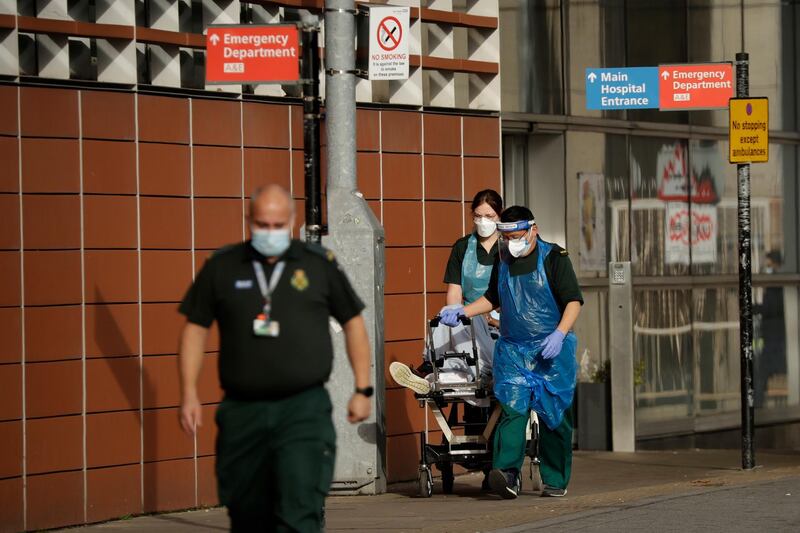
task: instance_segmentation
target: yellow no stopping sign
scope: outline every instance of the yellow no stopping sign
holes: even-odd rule
[[[769,153],[768,98],[764,97],[757,98],[733,98],[729,100],[729,163],[744,163],[767,162]]]

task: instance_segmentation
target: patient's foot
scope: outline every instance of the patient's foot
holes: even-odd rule
[[[400,362],[392,362],[390,365],[389,371],[394,380],[400,385],[409,388],[419,394],[428,394],[430,391],[430,383],[426,380],[414,374],[408,365],[406,365]]]

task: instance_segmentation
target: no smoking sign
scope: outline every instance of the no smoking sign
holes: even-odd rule
[[[400,80],[409,78],[409,51],[408,36],[410,13],[410,7],[401,7],[369,6],[369,21],[368,80]]]
[[[388,16],[381,20],[378,26],[378,33],[377,37],[379,46],[386,51],[393,51],[402,43],[403,30],[400,22],[395,16]]]

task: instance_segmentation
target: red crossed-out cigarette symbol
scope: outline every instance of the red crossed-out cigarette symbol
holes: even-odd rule
[[[378,43],[385,51],[391,51],[398,47],[402,38],[402,27],[398,19],[392,16],[386,16],[378,25],[377,37]]]

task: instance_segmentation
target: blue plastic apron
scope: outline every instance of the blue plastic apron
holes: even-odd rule
[[[555,330],[561,319],[561,313],[550,289],[544,266],[544,260],[554,246],[540,239],[537,243],[538,250],[537,269],[532,273],[511,277],[508,264],[504,261],[499,262],[499,296],[502,310],[501,335],[495,346],[494,363],[495,395],[500,402],[523,414],[532,408],[552,431],[561,424],[564,411],[571,406],[575,387],[577,366],[575,358],[577,339],[573,332],[569,332],[564,341],[559,355],[549,360],[541,358],[542,343],[547,336]]]
[[[461,278],[462,296],[465,305],[473,302],[485,294],[488,287],[493,266],[479,264],[477,257],[477,250],[478,242],[475,234],[471,234],[468,240],[468,244],[464,258],[462,262]]]

